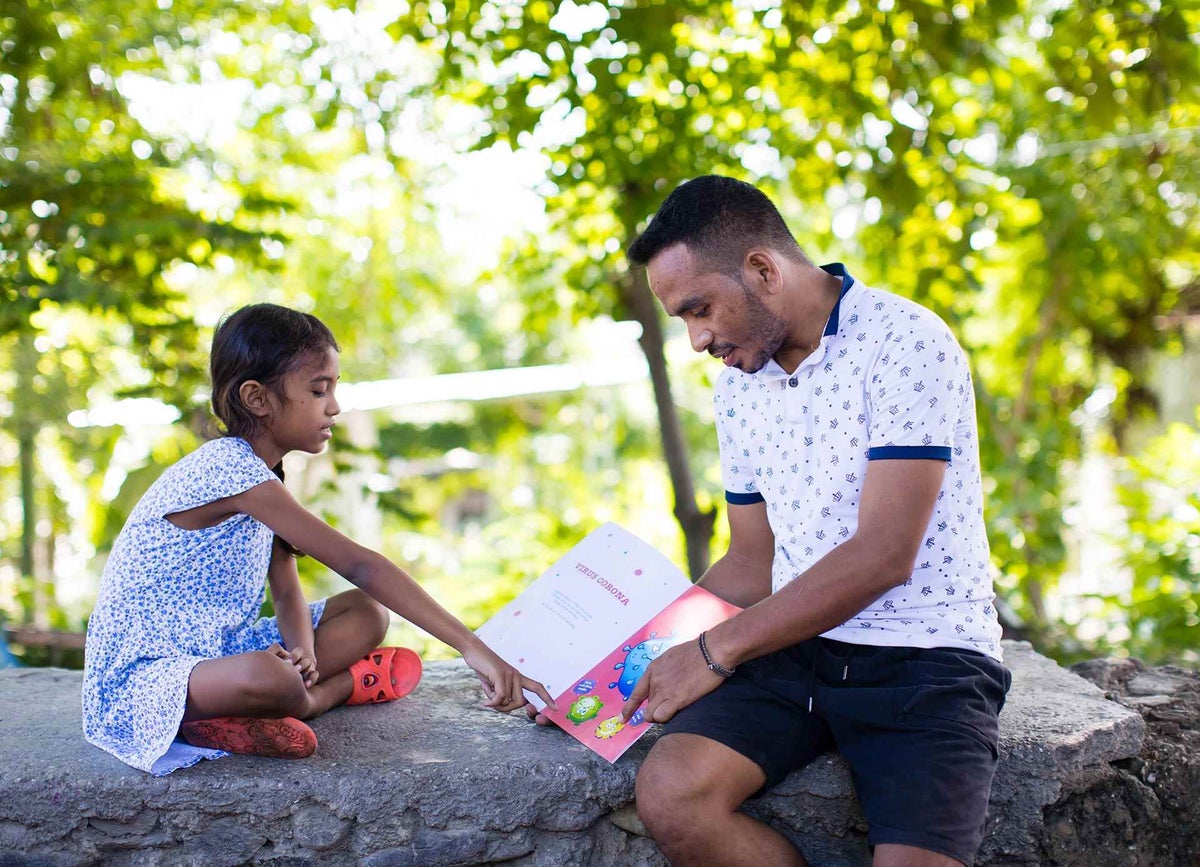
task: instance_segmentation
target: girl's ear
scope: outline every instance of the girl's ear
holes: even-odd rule
[[[239,388],[239,396],[244,407],[253,415],[259,418],[263,418],[270,414],[269,392],[266,386],[256,380],[246,380]]]

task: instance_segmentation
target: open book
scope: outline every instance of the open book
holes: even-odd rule
[[[476,632],[496,653],[527,676],[543,683],[561,709],[554,713],[527,690],[528,699],[576,739],[612,763],[649,728],[640,708],[625,725],[621,723],[620,710],[649,663],[669,647],[695,639],[701,632],[741,610],[697,586],[659,552],[616,524],[608,523],[589,534]]]

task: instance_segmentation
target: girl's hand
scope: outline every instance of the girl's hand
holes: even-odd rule
[[[289,652],[289,657],[300,673],[304,680],[306,688],[310,688],[316,684],[319,678],[319,674],[316,664],[314,651],[304,648],[297,648]]]
[[[503,713],[526,707],[528,703],[523,693],[524,688],[534,692],[556,711],[557,705],[542,684],[524,676],[480,642],[463,653],[464,661],[474,670],[488,699],[484,705]]]
[[[530,719],[540,726],[550,726],[554,722],[542,712],[537,711],[535,707],[531,704],[526,704],[525,711]]]
[[[302,676],[306,688],[310,688],[316,684],[319,678],[319,673],[316,666],[315,655],[313,651],[305,648],[296,648],[290,651],[286,650],[276,642],[267,650],[282,659],[292,662]]]

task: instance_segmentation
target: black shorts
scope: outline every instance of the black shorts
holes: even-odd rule
[[[713,692],[680,711],[664,726],[664,733],[694,733],[722,743],[757,763],[767,776],[763,792],[826,751],[837,748],[850,766],[856,793],[868,824],[868,844],[903,844],[942,853],[970,865],[982,840],[990,788],[998,757],[998,715],[1011,682],[1009,670],[990,657],[968,650],[865,646],[818,637],[740,665],[734,675]]]

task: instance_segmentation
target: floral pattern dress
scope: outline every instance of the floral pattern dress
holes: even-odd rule
[[[83,726],[86,739],[133,767],[159,775],[225,753],[191,747],[175,739],[184,714],[190,671],[201,661],[268,648],[282,639],[275,618],[259,618],[273,541],[273,531],[247,514],[237,514],[214,526],[193,531],[177,527],[164,516],[238,494],[263,483],[279,483],[274,473],[242,438],[228,437],[210,441],[165,471],[139,501],[117,539],[105,566],[97,603],[88,625],[83,688]],[[310,604],[314,628],[322,615],[324,601]]]

